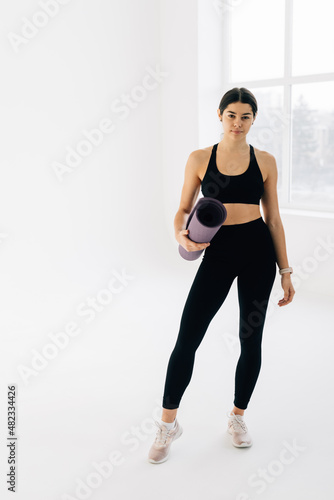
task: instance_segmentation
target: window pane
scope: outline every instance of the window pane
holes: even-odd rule
[[[294,76],[306,74],[310,74],[326,72],[334,72],[334,59],[333,55],[334,43],[334,31],[333,27],[334,5],[333,0],[317,0],[316,4],[313,0],[294,0],[293,5],[293,34],[292,57],[292,73]]]
[[[266,151],[274,155],[277,163],[278,173],[278,182],[277,186],[279,191],[281,187],[282,150],[283,136],[283,128],[288,125],[288,118],[284,117],[283,112],[283,87],[271,87],[269,88],[260,88],[251,90],[257,99],[258,105],[258,113],[255,121],[247,137],[248,142],[258,149]]]
[[[275,2],[271,2],[267,0],[244,0],[242,1],[234,2],[235,6],[231,9],[230,38],[230,44],[231,48],[230,59],[231,63],[230,72],[230,77],[231,81],[264,79],[278,77],[283,77],[284,65],[284,14],[285,0],[275,0]]]
[[[334,93],[334,82],[324,82],[298,85],[293,86],[292,91],[292,168],[291,191],[291,201],[301,207],[307,207],[334,210],[334,103],[332,97]]]

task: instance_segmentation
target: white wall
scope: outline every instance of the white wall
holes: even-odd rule
[[[3,75],[0,96],[2,141],[0,211],[1,254],[0,271],[3,286],[0,291],[3,325],[29,326],[34,330],[59,323],[79,297],[102,288],[110,277],[111,270],[124,268],[138,277],[169,242],[168,233],[162,194],[166,188],[162,165],[161,96],[162,88],[183,77],[170,62],[162,60],[160,32],[160,3],[153,0],[116,2],[73,0],[61,6],[55,16],[44,17],[39,3],[22,1],[6,5],[2,18],[0,47]],[[56,176],[54,162],[64,163],[68,147],[76,149],[80,141],[86,138],[83,131],[95,129],[106,119],[113,121],[114,131],[102,134],[102,143],[93,147],[78,165],[62,176]],[[26,39],[15,48],[7,36],[12,33]],[[116,100],[123,100],[123,95],[130,95],[131,102],[120,108],[112,107]],[[39,19],[47,21],[45,26],[37,29],[28,24]],[[161,71],[170,71],[171,76],[156,78],[149,75]],[[179,102],[175,101],[175,116],[179,111]],[[175,158],[180,162],[180,153],[174,151]],[[173,140],[169,139],[169,145],[174,148]]]
[[[162,102],[162,119],[161,126],[162,148],[161,164],[163,175],[163,188],[161,196],[165,212],[165,237],[169,235],[171,247],[168,247],[168,259],[177,258],[169,262],[171,267],[180,262],[180,256],[173,251],[177,245],[174,235],[174,218],[179,206],[185,167],[189,154],[198,147],[198,50],[197,46],[198,32],[198,22],[197,1],[187,0],[180,2],[176,0],[167,1],[161,0],[160,26],[161,58],[170,75],[165,85],[161,88]]]
[[[334,273],[334,222],[332,218],[321,217],[315,216],[297,215],[286,213],[288,211],[281,209],[281,215],[286,235],[289,264],[295,269],[294,280],[294,284],[296,291],[296,299],[298,300],[298,290],[316,294],[324,295],[334,298],[334,292],[332,284]]]

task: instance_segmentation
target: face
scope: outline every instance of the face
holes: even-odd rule
[[[228,105],[224,110],[222,116],[218,108],[218,114],[219,118],[222,122],[224,131],[224,135],[236,139],[240,138],[245,137],[252,125],[255,119],[250,104],[238,102],[235,102]]]

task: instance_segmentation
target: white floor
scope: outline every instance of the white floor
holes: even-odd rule
[[[194,272],[190,271],[183,280],[178,273],[157,273],[144,270],[89,323],[52,359],[24,384],[18,374],[18,364],[31,365],[31,348],[41,352],[49,338],[30,334],[26,344],[19,334],[15,335],[15,325],[4,336],[5,347],[12,355],[3,360],[1,428],[6,429],[4,402],[7,382],[18,380],[17,408],[18,412],[17,437],[18,474],[16,500],[91,499],[144,500],[253,500],[261,497],[267,500],[308,500],[332,498],[334,489],[333,466],[333,358],[334,340],[332,299],[305,293],[300,286],[292,304],[282,308],[276,305],[282,294],[279,277],[275,283],[264,329],[262,369],[244,418],[255,443],[249,449],[238,449],[232,446],[227,429],[226,412],[232,408],[235,366],[239,355],[238,330],[238,306],[235,281],[225,302],[212,321],[196,356],[193,377],[183,397],[177,418],[185,431],[180,439],[173,443],[169,460],[161,465],[150,464],[146,457],[156,432],[154,420],[160,416],[164,380],[168,359],[175,342],[183,306]],[[3,437],[1,451],[2,471],[7,468],[7,452]],[[3,473],[1,491],[9,498],[14,498],[6,489]],[[70,308],[67,317],[60,321],[58,327],[74,318]],[[22,332],[18,318],[17,332]]]

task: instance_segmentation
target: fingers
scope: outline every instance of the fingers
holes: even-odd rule
[[[190,244],[187,244],[187,246],[186,250],[189,251],[195,251],[202,250],[206,248],[211,244],[209,243],[194,243]]]
[[[206,248],[210,245],[210,242],[197,243],[190,240],[189,235],[189,230],[182,230],[181,233],[182,235],[186,236],[187,243],[186,244],[184,247],[187,251],[195,251],[202,250]]]
[[[292,286],[287,289],[284,292],[284,296],[278,303],[279,306],[283,306],[288,304],[292,302],[295,292],[295,291]]]

